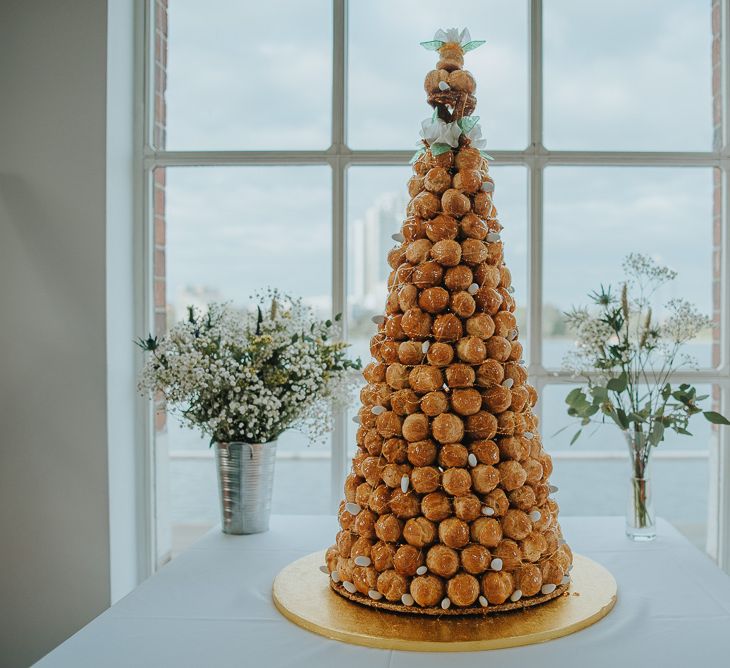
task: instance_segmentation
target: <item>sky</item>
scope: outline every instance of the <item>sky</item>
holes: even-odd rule
[[[710,0],[618,1],[602,5],[571,0],[546,0],[544,7],[545,143],[555,149],[705,150],[711,148]],[[285,149],[324,148],[329,144],[331,55],[330,3],[322,0],[252,2],[175,0],[170,3],[168,74],[168,149]],[[186,285],[210,286],[224,298],[243,303],[259,286],[274,284],[328,306],[331,287],[331,176],[328,167],[169,167],[167,197],[169,300],[174,303]],[[421,84],[436,56],[417,45],[442,25],[469,25],[473,36],[488,43],[467,55],[467,66],[477,78],[478,108],[490,149],[522,149],[527,141],[527,2],[466,0],[445,10],[437,0],[351,0],[349,22],[348,144],[357,149],[407,149],[416,145],[420,120],[430,114]],[[585,300],[586,287],[618,278],[619,259],[630,250],[646,252],[681,272],[677,290],[707,312],[711,304],[711,170],[699,168],[550,167],[545,175],[544,298],[561,309]],[[518,301],[526,299],[526,171],[496,164],[491,165],[497,184],[495,199],[507,239],[506,256],[515,277]],[[347,219],[358,220],[382,193],[404,191],[408,168],[351,167]]]
[[[545,0],[544,7],[545,138],[549,148],[662,149],[702,150],[711,148],[710,107],[710,0],[616,0],[610,4],[577,0]],[[322,0],[272,0],[265,2],[174,0],[170,7],[169,31],[168,148],[326,148],[329,142],[330,120],[331,38],[330,3]],[[417,139],[418,122],[424,117],[423,76],[434,65],[434,54],[417,46],[447,20],[448,25],[469,26],[473,37],[488,40],[486,45],[467,55],[467,65],[478,82],[479,109],[491,149],[518,149],[526,147],[528,70],[527,1],[463,0],[445,9],[441,0],[351,0],[349,14],[349,144],[354,148],[410,148]]]

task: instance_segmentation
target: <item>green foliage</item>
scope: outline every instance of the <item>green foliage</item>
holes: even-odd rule
[[[675,299],[667,303],[670,318],[662,324],[655,321],[650,298],[659,286],[676,277],[676,272],[656,265],[651,258],[631,253],[623,263],[627,278],[616,292],[608,285],[602,285],[588,295],[594,307],[592,311],[584,307],[574,308],[565,315],[565,323],[576,332],[578,347],[571,365],[575,373],[583,376],[586,385],[569,391],[566,397],[567,415],[580,421],[580,428],[571,439],[571,445],[579,438],[585,426],[592,422],[612,422],[629,435],[631,441],[639,451],[637,461],[646,462],[649,450],[663,441],[668,429],[680,435],[692,435],[687,428],[691,417],[701,412],[708,422],[718,425],[730,425],[730,421],[718,412],[702,410],[699,403],[707,399],[707,395],[698,395],[695,387],[687,383],[673,385],[671,378],[678,367],[685,363],[679,353],[683,344],[692,338],[707,325],[708,319],[697,312],[689,302]]]
[[[730,425],[730,421],[722,415],[716,412],[712,411],[706,411],[702,413],[708,421],[713,424],[726,425]]]
[[[135,341],[135,345],[139,347],[144,351],[150,352],[155,351],[158,347],[159,341],[157,336],[153,337],[150,333],[146,339],[141,337],[140,337]]]

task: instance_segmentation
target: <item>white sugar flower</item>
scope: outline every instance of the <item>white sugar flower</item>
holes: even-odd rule
[[[452,147],[458,146],[459,138],[462,131],[457,122],[446,123],[441,119],[437,117],[432,119],[427,119],[422,122],[421,127],[420,136],[431,145],[439,143],[448,145]]]
[[[479,123],[477,123],[464,135],[471,141],[471,145],[475,148],[480,149],[484,149],[486,146],[486,139],[482,135],[482,129]]]
[[[435,118],[429,118],[422,121],[421,126],[420,136],[430,144],[435,143],[437,139],[440,135],[446,123],[441,119],[437,117]]]
[[[446,144],[452,147],[458,147],[459,139],[462,131],[457,122],[447,123],[445,123],[438,137],[436,138],[435,143],[441,143]]]
[[[434,40],[448,43],[450,42],[459,44],[463,46],[471,41],[471,37],[468,28],[464,28],[460,32],[458,28],[450,28],[446,29],[438,29],[434,35]]]

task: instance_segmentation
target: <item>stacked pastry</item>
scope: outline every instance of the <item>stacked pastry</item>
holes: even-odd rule
[[[528,382],[516,320],[511,275],[505,263],[487,158],[479,150],[471,112],[475,105],[473,76],[463,69],[463,45],[456,41],[442,41],[437,69],[427,74],[425,88],[436,113],[413,167],[414,175],[407,184],[411,198],[396,246],[388,254],[390,273],[384,315],[375,318],[379,329],[370,342],[373,361],[364,369],[356,453],[344,487],[336,543],[326,551],[326,568],[335,591],[358,602],[404,612],[478,613],[523,607],[558,596],[568,586],[572,555],[558,525],[558,505],[551,497],[552,463],[541,442],[534,408],[538,394]]]

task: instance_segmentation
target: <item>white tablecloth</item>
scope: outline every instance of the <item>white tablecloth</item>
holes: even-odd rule
[[[619,583],[618,603],[609,616],[584,631],[547,643],[483,653],[429,654],[369,649],[329,640],[295,626],[278,613],[271,600],[271,582],[278,571],[292,560],[330,545],[337,529],[335,518],[324,516],[274,516],[269,533],[250,536],[225,536],[216,529],[40,661],[38,667],[126,666],[183,667],[262,667],[383,668],[493,665],[501,668],[550,667],[632,668],[638,666],[670,668],[689,665],[730,666],[730,579],[665,521],[658,523],[659,539],[649,544],[633,543],[624,537],[622,518],[561,518],[564,534],[575,551],[587,555],[608,567]]]

